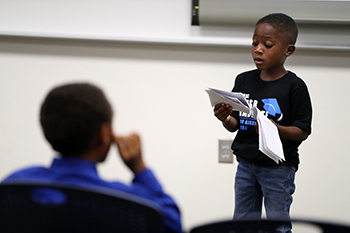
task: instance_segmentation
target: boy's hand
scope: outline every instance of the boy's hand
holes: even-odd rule
[[[259,134],[259,126],[257,120],[255,123],[256,131],[256,133]],[[277,127],[278,127],[276,123],[271,119],[269,120]]]
[[[230,115],[232,112],[232,107],[228,104],[222,103],[218,103],[220,104],[216,104],[214,108],[214,114],[220,121],[224,122],[224,123],[229,121]]]
[[[142,158],[141,144],[139,135],[135,133],[124,137],[114,136],[114,141],[117,145],[120,155],[125,164],[129,167],[131,171],[135,174],[141,171],[146,168],[146,166]]]

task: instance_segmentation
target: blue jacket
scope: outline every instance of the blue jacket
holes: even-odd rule
[[[12,174],[3,181],[3,183],[9,181],[20,180],[24,181],[27,180],[48,181],[68,183],[86,187],[99,186],[121,191],[142,197],[157,203],[162,209],[164,217],[164,223],[167,229],[173,232],[182,232],[181,219],[179,209],[173,199],[163,191],[162,187],[150,169],[146,169],[136,174],[131,184],[128,185],[120,182],[108,182],[100,178],[97,172],[96,165],[90,161],[76,158],[63,157],[61,158],[55,158],[52,163],[51,167],[48,168],[40,166],[26,168],[18,171]]]

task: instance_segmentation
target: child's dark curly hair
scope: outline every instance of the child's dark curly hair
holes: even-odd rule
[[[93,85],[86,83],[73,83],[59,86],[50,91],[41,106],[40,115],[40,121],[45,137],[51,145],[54,150],[60,153],[64,156],[78,156],[88,151],[92,141],[99,132],[102,124],[107,122],[111,123],[113,114],[111,106],[101,89]]]
[[[262,23],[266,23],[270,25],[274,28],[280,33],[286,35],[287,40],[289,44],[295,44],[297,39],[298,33],[298,29],[297,25],[293,19],[289,16],[285,14],[281,13],[274,13],[266,16],[260,19],[256,24],[257,25]]]

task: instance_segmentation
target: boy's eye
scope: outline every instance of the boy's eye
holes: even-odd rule
[[[258,46],[258,43],[257,42],[253,42],[252,44],[254,47]]]
[[[272,48],[274,46],[271,44],[265,44],[265,47],[268,48]]]

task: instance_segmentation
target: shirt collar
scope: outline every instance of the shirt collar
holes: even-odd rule
[[[54,158],[53,162],[51,166],[51,169],[73,169],[77,171],[78,172],[85,171],[95,173],[97,176],[97,173],[96,164],[88,160],[74,157],[68,157],[60,156],[62,157]]]

